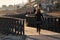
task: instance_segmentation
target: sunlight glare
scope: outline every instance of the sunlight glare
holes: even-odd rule
[[[6,6],[10,5],[21,4],[25,4],[29,1],[27,0],[0,0],[0,7],[3,5],[8,5]]]

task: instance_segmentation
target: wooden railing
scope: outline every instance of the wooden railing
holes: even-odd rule
[[[19,34],[24,35],[25,34],[24,29],[24,25],[25,19],[15,18],[10,17],[12,18],[9,17],[0,17],[0,32],[6,34],[16,34],[21,35]]]
[[[47,17],[45,20],[44,24],[43,24],[46,30],[47,29],[52,31],[59,32],[60,34],[60,18],[52,17]]]
[[[42,29],[51,30],[49,31],[59,32],[60,34],[60,18],[58,17],[48,16],[44,18],[42,26]],[[27,23],[28,26],[36,27],[36,22],[35,17],[27,17],[27,21],[28,25]]]

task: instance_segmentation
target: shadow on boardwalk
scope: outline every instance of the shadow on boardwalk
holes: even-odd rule
[[[1,36],[0,39],[1,40],[30,40],[28,39],[33,40],[38,40],[38,39],[30,37],[26,35],[15,36],[9,35],[7,36],[6,34],[5,36]]]

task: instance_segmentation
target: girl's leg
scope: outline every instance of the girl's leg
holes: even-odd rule
[[[38,31],[39,27],[38,29],[38,23],[37,26],[37,33],[39,30]]]
[[[41,28],[39,28],[39,35],[41,31]]]

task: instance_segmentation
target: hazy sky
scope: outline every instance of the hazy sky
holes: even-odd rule
[[[7,6],[11,4],[13,5],[16,4],[23,3],[21,2],[26,3],[28,1],[26,0],[0,0],[0,7],[3,5],[7,5]]]

